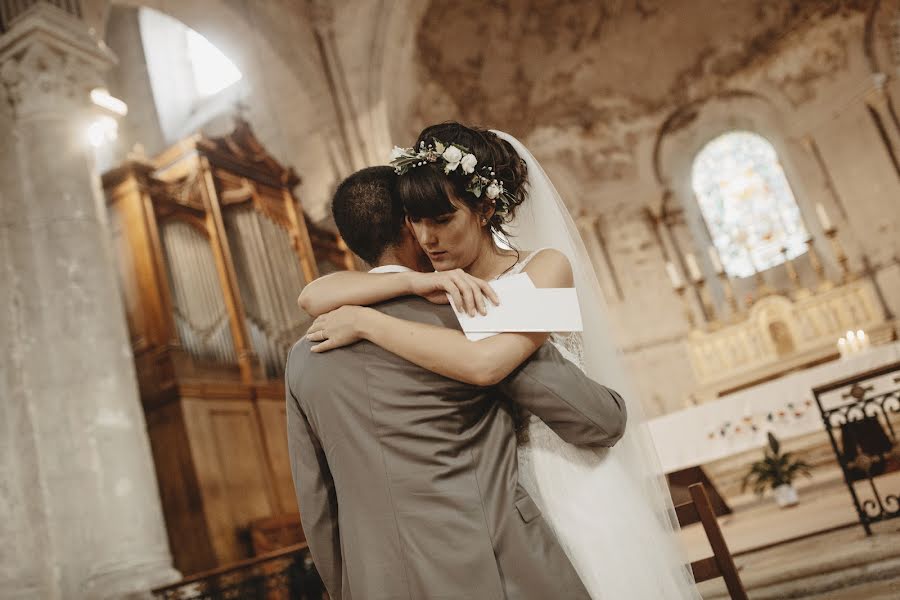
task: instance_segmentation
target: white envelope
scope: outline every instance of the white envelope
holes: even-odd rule
[[[475,341],[503,332],[562,332],[583,331],[583,326],[576,292],[574,288],[536,288],[528,275],[524,273],[490,282],[500,299],[500,306],[494,306],[488,303],[488,315],[471,317],[456,310],[457,317],[463,330],[469,339]]]

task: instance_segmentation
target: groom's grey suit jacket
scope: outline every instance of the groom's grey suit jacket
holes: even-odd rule
[[[563,439],[583,446],[612,446],[624,432],[625,407],[619,394],[589,379],[547,343],[496,388],[482,388],[454,381],[423,369],[366,341],[322,354],[311,353],[308,341],[295,344],[287,362],[286,393],[290,457],[302,521],[312,556],[332,600],[510,600],[586,599],[590,597],[537,507],[518,482],[515,427],[507,403],[500,401],[502,392],[545,421]],[[399,318],[459,329],[457,321],[450,308],[408,296],[374,307]]]

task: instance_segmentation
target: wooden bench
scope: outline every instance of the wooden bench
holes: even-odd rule
[[[692,562],[691,567],[695,579],[698,583],[719,577],[723,578],[732,600],[749,600],[730,552],[723,537],[708,495],[702,483],[690,485],[688,489],[691,498],[690,502],[680,504],[675,507],[677,517],[680,525],[701,522],[713,552],[713,556]]]

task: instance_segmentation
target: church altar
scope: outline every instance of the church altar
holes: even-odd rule
[[[811,388],[900,360],[900,341],[888,344],[875,346],[864,352],[802,370],[716,399],[703,404],[655,418],[648,422],[664,472],[669,473],[693,466],[697,466],[765,446],[766,432],[771,431],[780,439],[787,439],[824,430],[820,414],[813,401]]]

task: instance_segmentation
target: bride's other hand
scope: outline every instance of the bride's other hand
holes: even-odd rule
[[[428,273],[411,273],[411,292],[425,298],[431,302],[444,305],[448,302],[447,295],[451,296],[454,307],[458,307],[471,316],[475,316],[476,311],[482,315],[487,315],[486,299],[490,300],[495,306],[499,305],[499,298],[488,282],[473,276],[460,269]]]
[[[307,332],[306,339],[312,342],[321,342],[311,347],[312,352],[319,353],[349,345],[361,340],[364,322],[368,312],[376,312],[370,308],[348,305],[323,314],[316,318]]]

